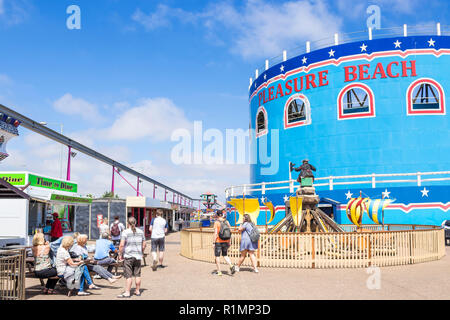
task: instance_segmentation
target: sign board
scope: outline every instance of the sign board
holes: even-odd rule
[[[69,203],[83,203],[88,204],[92,203],[92,198],[85,198],[70,196],[63,195],[57,194],[52,194],[50,198],[50,200],[55,201],[59,201]]]
[[[0,173],[0,178],[6,181],[15,186],[26,186],[29,182],[30,186],[58,191],[62,191],[72,193],[77,193],[78,191],[77,184],[72,182],[55,179],[34,174],[26,172],[16,172],[12,173],[8,172]]]
[[[99,214],[97,216],[97,228],[100,228],[100,225],[103,224],[103,215]]]
[[[2,179],[14,186],[22,186],[26,185],[26,174],[24,173],[16,173],[10,174],[4,173],[6,174],[0,173],[0,179]]]
[[[30,184],[30,186],[32,186],[49,189],[74,193],[77,193],[77,184],[65,181],[58,180],[35,175],[33,174],[28,174],[28,181]]]

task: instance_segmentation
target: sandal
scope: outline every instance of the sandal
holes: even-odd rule
[[[141,296],[142,293],[140,291],[139,293],[135,293],[136,296]]]
[[[91,294],[91,293],[83,291],[81,291],[76,295],[81,296],[87,296]]]
[[[125,293],[123,293],[119,295],[118,294],[117,298],[129,298],[132,296],[130,295],[125,295]]]
[[[54,289],[48,289],[48,290],[47,294],[51,294],[49,295],[54,294],[56,293],[56,290]]]

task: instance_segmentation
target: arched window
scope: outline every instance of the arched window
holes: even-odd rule
[[[295,94],[289,98],[285,105],[284,112],[284,127],[285,129],[298,126],[306,125],[311,123],[311,114],[309,100],[304,95],[300,94]]]
[[[375,117],[375,101],[373,93],[370,88],[366,85],[361,83],[353,83],[343,88],[339,94],[337,103],[338,105],[338,120],[339,120],[368,117]]]
[[[258,109],[256,117],[256,137],[259,137],[263,135],[267,134],[268,130],[268,124],[267,113],[264,107],[262,106]]]
[[[415,81],[410,85],[407,91],[407,115],[422,115],[445,114],[445,97],[443,89],[439,83],[432,79],[424,78]]]

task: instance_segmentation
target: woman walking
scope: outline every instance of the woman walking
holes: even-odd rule
[[[253,266],[253,272],[258,273],[257,264],[257,260],[254,252],[258,249],[258,241],[252,242],[250,238],[250,234],[254,228],[256,228],[255,224],[253,223],[249,214],[244,214],[243,220],[243,224],[238,228],[241,233],[241,240],[240,249],[241,255],[237,265],[236,270],[238,272],[241,265],[244,261],[248,252]]]

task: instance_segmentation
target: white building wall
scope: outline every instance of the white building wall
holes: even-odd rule
[[[26,242],[28,239],[28,223],[29,201],[25,199],[0,199],[0,237],[22,238]]]

